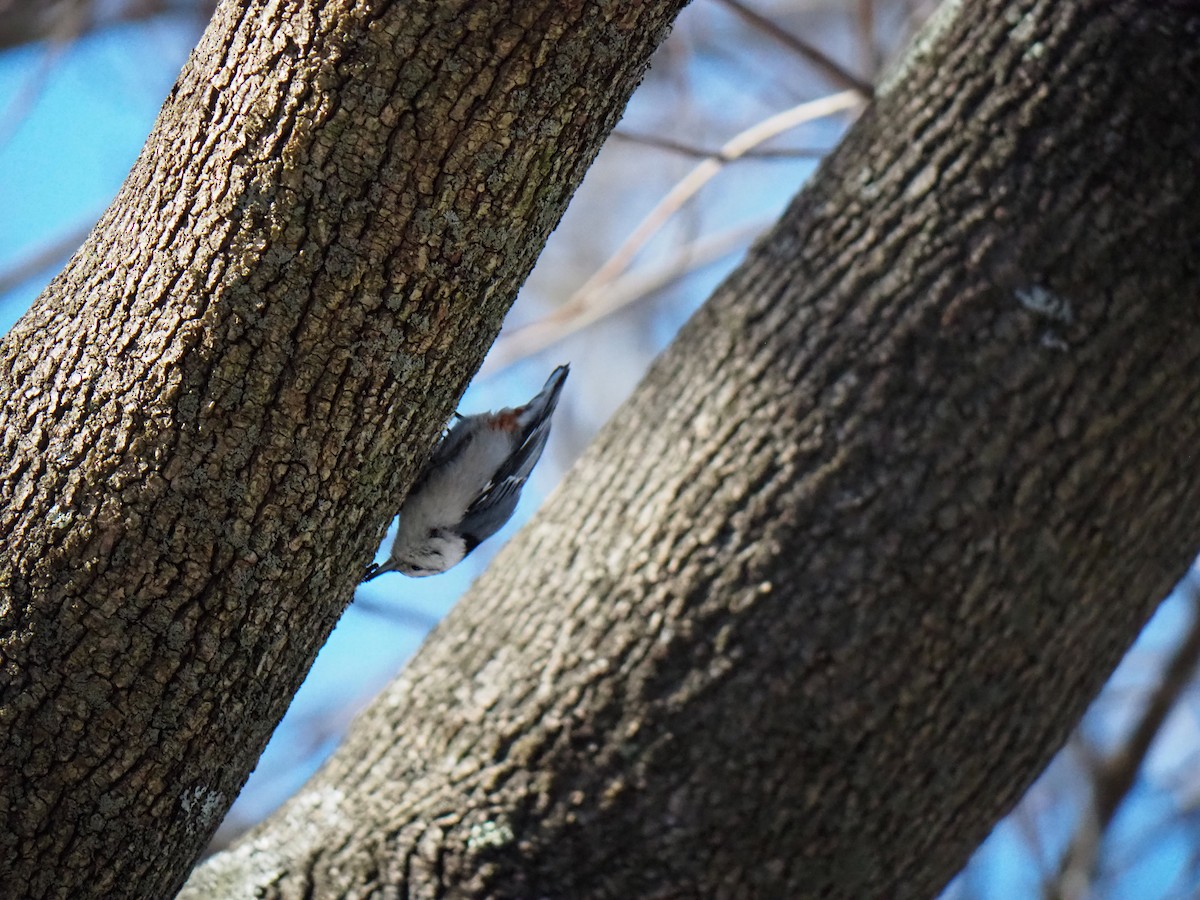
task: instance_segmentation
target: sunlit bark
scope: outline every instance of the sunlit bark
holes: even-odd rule
[[[23,896],[165,896],[180,884],[254,763],[376,546],[401,493],[497,331],[509,303],[680,4],[604,2],[231,2],[222,5],[171,95],[120,195],[71,263],[0,344],[0,867],[1,894],[22,885]]]

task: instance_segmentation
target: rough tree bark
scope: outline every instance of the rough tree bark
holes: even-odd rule
[[[254,763],[375,548],[400,494],[499,327],[500,318],[682,1],[639,4],[602,0],[390,2],[229,0],[221,6],[169,99],[141,158],[91,238],[0,346],[0,892],[8,896],[165,896],[180,884]]]
[[[692,321],[567,481],[357,724],[343,747],[302,793],[232,849],[196,871],[186,897],[932,897],[1047,761],[1147,617],[1193,556],[1200,517],[1195,449],[1200,438],[1200,194],[1195,160],[1200,149],[1200,19],[1193,6],[1090,0],[986,0],[947,12],[783,219]]]

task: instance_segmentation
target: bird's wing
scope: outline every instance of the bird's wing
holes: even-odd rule
[[[515,510],[522,490],[530,474],[540,458],[547,442],[550,430],[550,422],[548,418],[537,422],[524,442],[504,463],[497,471],[484,489],[469,506],[463,520],[463,533],[478,542],[486,539],[500,529]]]
[[[568,366],[559,366],[551,374],[541,392],[520,410],[513,411],[519,420],[531,413],[520,446],[503,463],[493,475],[488,484],[468,507],[462,523],[462,531],[469,541],[479,543],[498,531],[514,512],[526,481],[542,455],[550,435],[551,418],[569,370]],[[445,443],[449,443],[455,436],[456,426],[447,437]]]
[[[461,522],[461,532],[468,544],[468,550],[495,534],[507,521],[515,511],[525,479],[507,479],[499,483],[493,482],[472,504]]]

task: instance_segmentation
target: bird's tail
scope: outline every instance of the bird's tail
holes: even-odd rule
[[[510,459],[502,471],[496,474],[515,481],[518,485],[524,482],[539,459],[549,437],[552,416],[570,369],[568,365],[561,365],[552,372],[541,391],[524,406],[514,411],[521,440],[520,448]]]
[[[569,373],[569,363],[559,366],[551,373],[540,392],[518,411],[518,420],[523,429],[534,427],[540,422],[548,421],[555,409],[562,391],[566,378]]]

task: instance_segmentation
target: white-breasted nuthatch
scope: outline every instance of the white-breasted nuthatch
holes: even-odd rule
[[[551,419],[570,367],[564,364],[553,371],[540,392],[524,406],[459,418],[437,446],[400,509],[398,531],[386,563],[369,567],[362,581],[393,570],[416,578],[440,573],[456,565],[477,546],[500,529],[515,511],[523,486],[541,456],[550,432]]]

